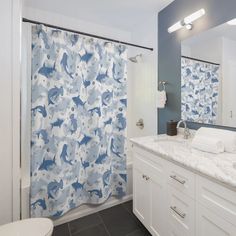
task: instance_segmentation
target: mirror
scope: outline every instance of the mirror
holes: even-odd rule
[[[195,36],[187,39],[181,43],[182,56],[181,61],[181,113],[182,119],[192,122],[217,125],[236,127],[236,19],[211,29]]]

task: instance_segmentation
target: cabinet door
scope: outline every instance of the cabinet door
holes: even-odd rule
[[[163,175],[163,169],[155,165],[155,166],[151,167],[148,178],[149,177],[150,179],[148,180],[150,185],[150,207],[149,205],[150,213],[150,220],[149,224],[150,226],[150,230],[153,236],[163,236],[167,235],[166,232],[166,219],[167,215],[166,206],[166,187],[165,178]]]
[[[146,226],[147,226],[149,219],[148,220],[149,204],[149,185],[142,171],[136,168],[134,168],[133,173],[133,209],[134,213],[142,223]]]
[[[198,203],[197,212],[196,231],[196,235],[199,236],[235,236],[236,234],[236,227],[226,221],[225,221],[223,217],[222,218],[216,215],[206,208],[199,204]]]
[[[134,158],[134,177],[133,181],[134,183],[134,191],[133,195],[134,201],[134,212],[136,216],[140,219],[153,236],[166,236],[166,185],[165,168],[165,164],[163,160],[155,156],[155,163],[148,159],[152,159],[152,154],[146,154],[135,153]]]

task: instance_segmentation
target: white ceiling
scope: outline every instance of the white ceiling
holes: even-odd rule
[[[27,7],[31,7],[46,11],[50,11],[67,16],[107,26],[115,27],[120,29],[127,30],[132,30],[132,28],[140,23],[145,21],[150,15],[157,13],[166,6],[174,0],[65,0],[24,0],[24,5]]]

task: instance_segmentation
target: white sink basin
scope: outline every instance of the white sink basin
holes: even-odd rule
[[[163,139],[156,139],[158,138],[154,139],[154,142],[161,144],[164,143],[171,145],[176,145],[185,144],[187,141],[183,139],[173,139],[169,138]]]
[[[178,140],[164,139],[163,140],[161,139],[158,140],[158,139],[153,140],[158,143],[163,143],[174,144],[178,144],[185,143],[185,141],[183,140]]]
[[[233,168],[236,169],[236,162],[233,163]]]
[[[159,147],[168,152],[177,153],[175,154],[180,153],[178,154],[185,152],[183,153],[189,152],[189,148],[190,146],[188,140],[182,139],[167,138],[165,139],[154,139],[154,141]]]

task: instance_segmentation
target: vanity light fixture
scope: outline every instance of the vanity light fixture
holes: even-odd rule
[[[190,15],[184,18],[183,20],[179,21],[170,27],[168,28],[168,32],[171,33],[176,31],[184,27],[184,26],[189,30],[191,30],[193,26],[193,22],[195,21],[204,15],[205,15],[205,10],[203,9],[199,9],[201,10],[197,11]]]
[[[168,28],[168,32],[171,33],[176,31],[180,29],[185,25],[182,24],[184,23],[180,21],[176,23],[175,24]]]
[[[228,21],[227,24],[232,26],[236,26],[236,17],[235,19]]]

